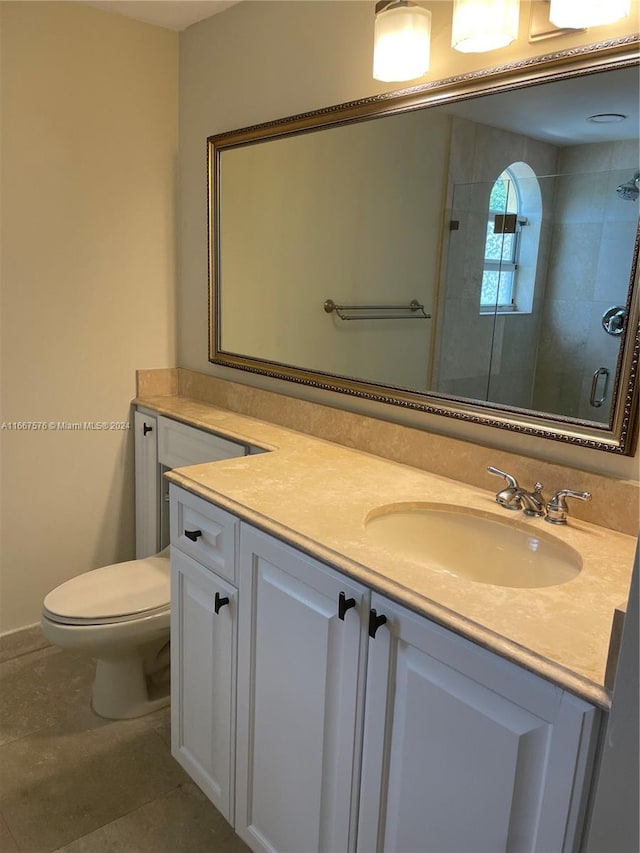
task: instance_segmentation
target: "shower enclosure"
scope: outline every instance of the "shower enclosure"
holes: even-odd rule
[[[542,176],[512,173],[507,194],[495,195],[499,180],[458,184],[453,189],[448,247],[443,263],[439,333],[433,383],[438,392],[602,423],[608,423],[629,285],[631,265],[638,224],[637,140],[559,148],[557,174]],[[616,167],[604,170],[586,168],[603,162]]]

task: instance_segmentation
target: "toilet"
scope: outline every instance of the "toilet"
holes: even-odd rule
[[[86,654],[96,659],[96,672],[92,692],[92,708],[97,715],[111,719],[126,719],[143,715],[169,704],[170,551],[168,547],[156,555],[99,568],[74,577],[48,593],[44,600],[41,625],[45,637],[55,645]]]
[[[61,584],[46,595],[42,606],[41,627],[46,638],[54,645],[93,657],[97,662],[92,694],[92,708],[100,716],[111,720],[138,717],[168,705],[170,701],[170,567],[168,482],[163,478],[164,472],[173,468],[247,455],[247,446],[140,408],[133,416],[135,460],[136,559],[88,571]]]

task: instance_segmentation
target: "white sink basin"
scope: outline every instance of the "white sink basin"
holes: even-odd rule
[[[574,578],[582,569],[582,560],[575,550],[538,527],[543,523],[541,518],[534,529],[510,518],[503,521],[493,514],[451,505],[402,503],[378,507],[369,514],[365,521],[367,539],[385,549],[422,564],[428,570],[465,578],[476,582],[506,587],[534,588],[562,584]]]

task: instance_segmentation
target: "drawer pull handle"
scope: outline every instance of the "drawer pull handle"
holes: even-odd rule
[[[369,637],[375,638],[376,633],[379,627],[383,626],[387,621],[387,617],[381,614],[379,616],[374,608],[370,610],[369,627]]]
[[[347,599],[344,592],[340,592],[339,596],[338,609],[338,618],[343,621],[345,617],[346,612],[350,609],[356,607],[356,600],[352,598]]]
[[[217,591],[215,594],[214,606],[214,610],[217,615],[223,606],[229,605],[230,601],[229,597],[222,597]]]
[[[196,542],[198,538],[202,536],[202,530],[185,530],[184,535],[189,539],[194,542]]]
[[[151,432],[153,431],[153,427],[149,425],[145,422],[144,424],[143,422],[143,437],[146,437],[147,433]]]

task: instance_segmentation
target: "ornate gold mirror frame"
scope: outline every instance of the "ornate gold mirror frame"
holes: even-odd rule
[[[208,142],[209,326],[209,360],[215,364],[415,410],[625,455],[633,455],[637,433],[638,387],[637,377],[640,348],[640,285],[638,279],[638,240],[636,236],[624,331],[622,335],[609,423],[603,424],[429,392],[421,392],[301,368],[297,366],[226,351],[221,347],[221,288],[219,254],[220,216],[220,156],[225,150],[314,129],[326,128],[472,98],[605,71],[639,66],[638,37],[632,36],[546,55],[335,106],[210,137]]]

